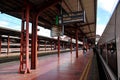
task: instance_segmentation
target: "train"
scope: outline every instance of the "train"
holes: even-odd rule
[[[105,74],[107,78],[107,80],[120,80],[120,1],[119,1],[109,21],[104,31],[97,44],[97,45],[98,54],[101,60],[103,66],[102,67],[104,68]]]

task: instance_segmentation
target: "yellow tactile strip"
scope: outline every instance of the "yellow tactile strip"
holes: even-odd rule
[[[92,56],[89,60],[86,66],[85,67],[83,72],[79,80],[87,80],[89,69],[90,71],[90,67],[92,62],[93,54]]]

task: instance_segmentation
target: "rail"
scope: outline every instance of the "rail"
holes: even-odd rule
[[[108,80],[111,80],[109,79],[113,80],[117,80],[117,78],[111,70],[105,61],[99,53],[98,54],[99,57],[104,70],[105,70],[105,74]]]

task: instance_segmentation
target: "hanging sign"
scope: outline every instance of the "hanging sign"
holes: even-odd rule
[[[62,23],[64,24],[71,23],[79,22],[84,23],[85,21],[85,11],[75,11],[77,12],[66,13],[68,14],[63,14],[59,16],[59,24],[63,24]]]

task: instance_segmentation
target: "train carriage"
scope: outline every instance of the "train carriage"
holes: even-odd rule
[[[107,72],[110,74],[113,73],[111,74],[115,76],[113,77],[120,79],[120,2],[118,2],[118,4],[114,11],[113,15],[112,15],[110,20],[107,25],[98,43],[99,49],[99,53],[102,57],[107,65],[110,71]],[[109,73],[110,72],[111,70],[111,73]]]

